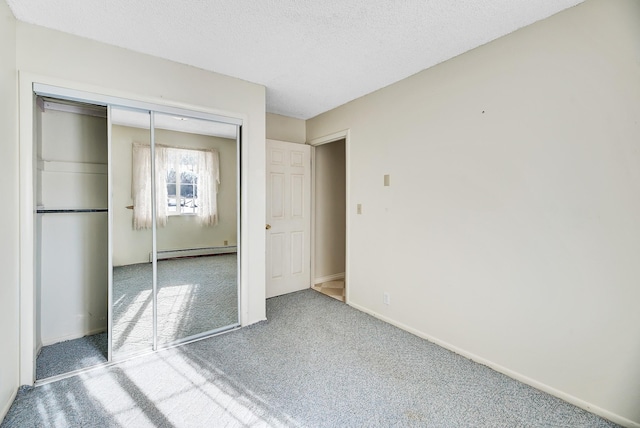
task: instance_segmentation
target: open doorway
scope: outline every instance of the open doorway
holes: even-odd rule
[[[346,302],[346,283],[345,279],[346,261],[346,142],[344,138],[315,146],[313,183],[314,189],[314,215],[313,230],[314,234],[313,247],[313,269],[312,288],[317,291],[343,302]]]

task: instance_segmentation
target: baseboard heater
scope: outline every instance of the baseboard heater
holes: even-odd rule
[[[189,249],[169,250],[157,251],[157,259],[162,260],[186,257],[192,257],[216,255],[237,253],[237,246],[224,246],[220,247],[215,247],[199,248]],[[149,261],[152,262],[153,253],[149,253]]]

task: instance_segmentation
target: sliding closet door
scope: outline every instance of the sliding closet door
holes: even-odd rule
[[[80,361],[79,365],[42,376],[48,377],[83,369],[91,365],[123,360],[132,356],[217,333],[239,326],[239,302],[240,134],[242,119],[96,94],[33,83],[38,108],[34,116],[34,173],[37,214],[35,218],[35,349],[43,354],[47,345],[78,338],[99,349],[98,359],[90,359],[76,347],[62,353],[62,359]]]
[[[120,360],[133,354],[154,350],[154,308],[152,248],[153,233],[152,210],[152,183],[151,176],[152,158],[150,116],[149,111],[139,111],[110,107],[111,165],[111,202],[112,226],[111,230],[112,248],[112,272],[111,305],[112,319],[111,334],[112,356],[113,360]]]
[[[238,231],[238,167],[237,126],[187,117],[154,113],[154,132],[156,156],[157,240],[157,319],[158,345],[163,346],[238,325],[238,268],[237,253]]]

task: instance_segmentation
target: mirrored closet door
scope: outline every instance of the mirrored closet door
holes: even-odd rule
[[[239,268],[240,120],[114,98],[96,99],[76,93],[53,98],[50,91],[58,92],[59,88],[42,87],[34,114],[35,130],[34,189],[37,207],[35,217],[36,303],[36,381],[43,383],[103,364],[120,361],[140,354],[202,338],[239,326]]]
[[[238,161],[238,126],[175,113],[170,114],[110,106],[111,135],[112,219],[112,354],[114,361],[216,333],[239,325],[237,240],[238,234],[238,192],[239,186]]]
[[[237,127],[201,119],[156,113],[154,116],[157,202],[157,281],[158,345],[164,346],[212,332],[238,323],[237,239],[238,223],[237,196]]]
[[[123,359],[134,354],[153,350],[154,307],[152,226],[151,133],[151,115],[149,111],[140,111],[110,106],[111,192],[112,285],[111,290],[112,311],[111,344],[113,360]]]

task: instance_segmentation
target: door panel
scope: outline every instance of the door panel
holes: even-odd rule
[[[266,294],[267,298],[300,290],[310,287],[310,146],[267,139],[267,216],[266,223],[271,226],[267,231],[267,277]]]
[[[270,209],[272,219],[284,219],[284,214],[285,206],[284,208],[285,182],[285,178],[284,174],[278,173],[272,173],[270,177],[271,189],[271,211]]]
[[[300,231],[294,231],[290,233],[291,239],[291,274],[295,275],[304,274],[304,245],[305,247],[304,233]]]
[[[284,247],[285,249],[284,240],[284,233],[272,233],[270,237],[270,253],[271,257],[270,270],[270,279],[278,279],[282,278],[284,271]]]
[[[304,175],[295,174],[291,176],[291,202],[292,200],[291,214],[292,218],[304,219],[305,210],[304,203],[304,199],[308,192],[305,191],[304,186]]]

